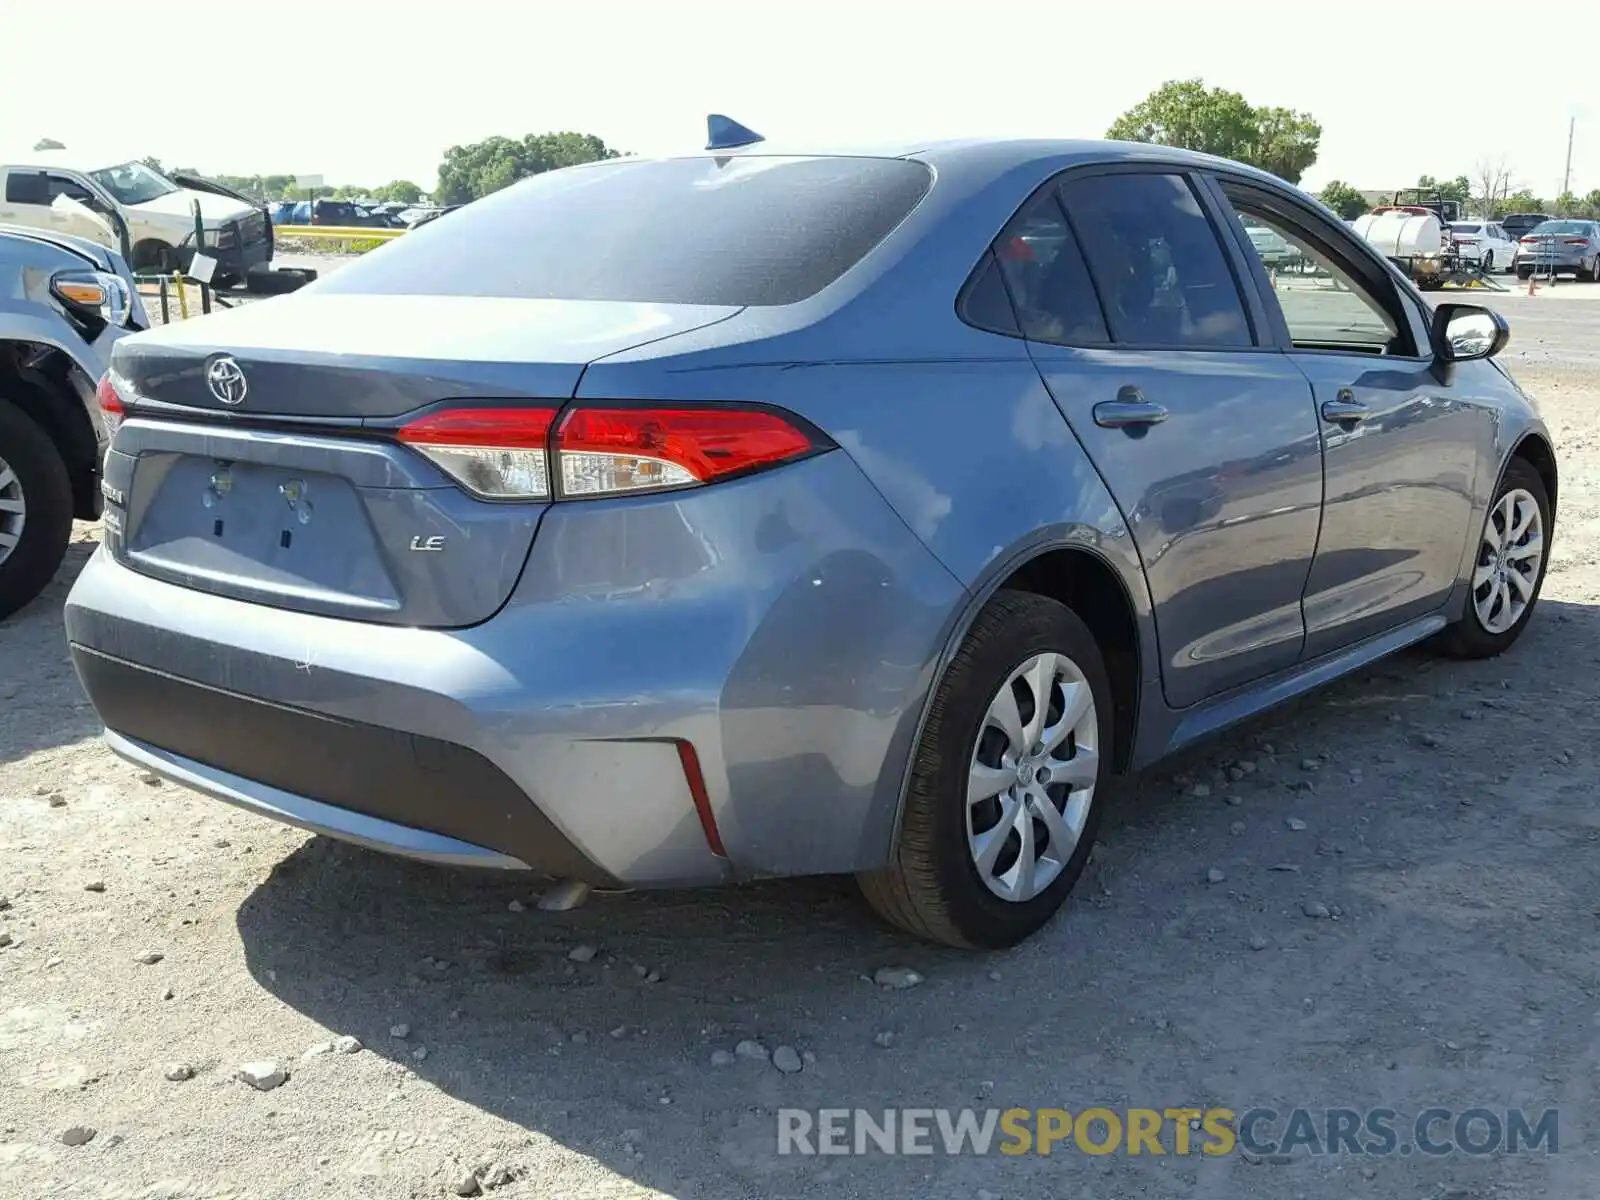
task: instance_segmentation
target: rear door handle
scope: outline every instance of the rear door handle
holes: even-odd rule
[[[1341,389],[1338,393],[1336,399],[1324,402],[1320,409],[1323,419],[1331,423],[1347,424],[1358,422],[1366,418],[1370,412],[1369,408],[1355,399],[1354,394],[1350,389]]]
[[[1119,392],[1116,400],[1101,402],[1093,406],[1093,419],[1098,426],[1108,428],[1148,427],[1165,421],[1169,411],[1163,406],[1147,401],[1137,387],[1125,386]]]

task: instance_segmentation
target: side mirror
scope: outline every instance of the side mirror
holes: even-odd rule
[[[1492,358],[1504,348],[1510,339],[1509,325],[1501,315],[1485,307],[1467,304],[1443,303],[1435,308],[1432,324],[1432,339],[1437,357],[1446,362],[1457,362]]]

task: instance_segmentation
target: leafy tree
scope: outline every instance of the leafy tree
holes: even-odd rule
[[[60,150],[65,149],[64,144],[52,138],[45,137],[36,142],[32,148],[34,152],[53,150]]]
[[[440,166],[435,200],[443,205],[465,203],[506,187],[520,179],[554,169],[617,157],[619,152],[606,146],[603,140],[593,135],[569,132],[526,135],[522,140],[495,136],[468,145],[449,147]]]
[[[1517,212],[1545,212],[1549,209],[1542,200],[1533,195],[1529,189],[1523,188],[1505,198],[1497,207],[1496,216]]]
[[[1572,217],[1578,215],[1582,206],[1577,196],[1571,192],[1567,191],[1558,196],[1553,203],[1555,214],[1564,217]]]
[[[1430,175],[1423,175],[1418,178],[1417,188],[1425,190],[1437,190],[1443,200],[1459,202],[1465,204],[1471,200],[1472,183],[1464,174],[1452,180],[1438,180]]]
[[[375,190],[373,194],[378,200],[395,203],[414,204],[420,200],[423,194],[420,186],[408,180],[395,180]]]
[[[1600,218],[1600,188],[1596,188],[1586,195],[1584,199],[1584,208],[1587,215],[1592,218]]]
[[[1362,193],[1353,187],[1341,181],[1335,180],[1326,185],[1319,194],[1319,199],[1343,219],[1351,220],[1367,212],[1370,207]]]
[[[1315,162],[1322,129],[1309,114],[1276,107],[1254,108],[1240,94],[1219,88],[1207,88],[1202,78],[1168,81],[1123,115],[1107,130],[1109,138],[1167,145],[1209,153],[1255,165],[1293,183]]]

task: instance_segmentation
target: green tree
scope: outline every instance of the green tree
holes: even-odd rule
[[[1532,194],[1529,189],[1524,188],[1506,197],[1496,207],[1496,217],[1515,212],[1545,212],[1549,210],[1543,201]]]
[[[421,199],[423,193],[420,186],[408,180],[395,180],[373,191],[374,196],[381,201],[396,203],[415,204]]]
[[[1322,128],[1309,114],[1277,107],[1255,108],[1239,93],[1206,86],[1201,78],[1166,82],[1122,116],[1107,130],[1109,138],[1166,145],[1204,152],[1255,165],[1294,184],[1315,161]]]
[[[1341,181],[1335,180],[1326,185],[1319,194],[1321,201],[1345,220],[1351,220],[1368,211],[1370,207],[1362,193],[1353,187]]]
[[[64,144],[52,138],[45,137],[36,142],[32,148],[36,152],[52,150],[60,150],[65,149]]]
[[[1466,176],[1459,176],[1452,180],[1439,180],[1430,175],[1423,175],[1418,178],[1417,188],[1423,190],[1437,190],[1443,200],[1456,201],[1464,205],[1471,201],[1472,183]]]
[[[1586,195],[1583,202],[1586,215],[1592,218],[1600,219],[1600,188],[1596,188]]]
[[[435,201],[444,204],[459,204],[482,197],[529,176],[564,167],[618,157],[618,152],[606,146],[603,140],[593,135],[570,132],[525,135],[522,139],[495,136],[470,145],[449,147],[440,166]]]
[[[1573,217],[1579,215],[1582,205],[1578,197],[1571,192],[1567,191],[1558,196],[1553,203],[1555,214],[1564,217]]]

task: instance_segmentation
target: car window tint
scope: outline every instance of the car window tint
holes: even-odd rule
[[[654,160],[627,159],[544,172],[472,203],[464,217],[430,223],[315,284],[321,291],[519,297],[604,301],[763,306],[795,303],[815,294],[863,258],[910,213],[932,185],[928,166],[906,159],[737,155]]]
[[[1272,295],[1281,309],[1292,341],[1300,348],[1345,349],[1379,354],[1401,352],[1398,343],[1399,323],[1345,265],[1286,219],[1250,202],[1248,194],[1225,188],[1250,244],[1272,282]]]
[[[964,321],[980,329],[1011,336],[1020,335],[1017,318],[1000,272],[999,262],[993,252],[988,252],[973,275],[960,300],[959,314]]]
[[[1012,299],[1023,334],[1033,340],[1076,345],[1106,344],[1111,340],[1080,249],[1052,192],[1037,195],[1010,223],[995,244],[994,253]]]
[[[1123,343],[1179,347],[1246,347],[1254,343],[1234,277],[1212,227],[1187,180],[1179,175],[1152,173],[1120,173],[1068,180],[1060,189],[1061,199],[1080,239],[1114,339]]]

